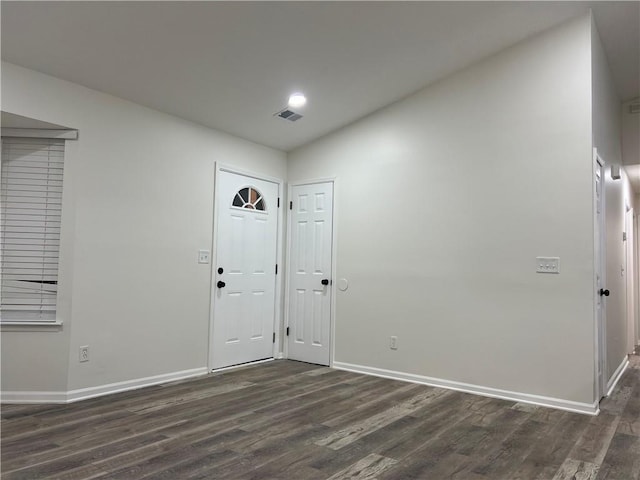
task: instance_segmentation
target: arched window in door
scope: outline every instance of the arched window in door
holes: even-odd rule
[[[262,194],[256,189],[252,187],[244,187],[235,194],[232,204],[235,207],[259,211],[266,211],[266,206]]]

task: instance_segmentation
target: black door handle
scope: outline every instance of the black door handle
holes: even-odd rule
[[[599,292],[599,295],[602,296],[607,296],[607,298],[610,294],[610,291],[607,289],[603,289],[601,288]]]
[[[327,285],[329,284],[329,280],[327,279],[322,279],[321,282],[321,284],[326,286]]]
[[[226,286],[226,283],[222,281],[218,281],[217,284],[216,284],[218,288],[222,288]]]

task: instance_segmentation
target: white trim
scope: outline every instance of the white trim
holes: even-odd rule
[[[278,273],[275,277],[275,287],[274,330],[276,340],[273,344],[272,351],[273,358],[282,358],[281,340],[283,324],[282,305],[283,261],[283,219],[284,201],[284,183],[282,179],[245,170],[226,164],[215,162],[213,201],[212,244],[211,254],[209,296],[210,296],[208,356],[208,370],[213,372],[213,348],[215,295],[213,295],[213,287],[217,273],[217,225],[219,213],[219,207],[216,197],[218,190],[219,172],[223,171],[273,183],[278,186],[278,197],[282,201],[277,213],[276,262],[278,266]]]
[[[62,328],[63,322],[59,321],[43,322],[36,322],[38,321],[30,322],[8,321],[2,321],[0,324],[0,331],[36,331],[59,330]]]
[[[218,373],[227,371],[241,369],[239,368],[254,366],[259,364],[271,362],[275,360],[275,358],[269,358],[265,359],[229,366],[217,368],[218,369],[211,370],[211,373]]]
[[[335,362],[336,314],[337,294],[338,290],[337,287],[338,283],[337,270],[337,235],[338,215],[337,202],[338,182],[337,178],[333,178],[333,201],[332,224],[332,293],[330,311],[331,311],[330,328],[330,367],[333,367]]]
[[[30,391],[4,391],[0,393],[0,403],[5,404],[63,404],[67,403],[67,392],[62,392]]]
[[[69,403],[105,395],[122,392],[159,384],[205,375],[209,372],[206,366],[193,369],[186,370],[125,381],[98,386],[74,390],[67,392],[67,402]]]
[[[289,202],[291,202],[293,184],[289,183],[287,187],[287,198],[284,207],[287,213],[286,218],[286,222],[287,226],[286,231],[286,249],[285,253],[286,263],[286,272],[284,272],[284,310],[282,344],[281,353],[284,359],[288,359],[289,351],[289,344],[286,332],[289,325],[289,319],[290,283],[289,265],[291,254],[291,212],[289,209]]]
[[[604,160],[599,156],[597,148],[593,147],[593,157],[592,182],[593,216],[594,252],[593,289],[594,295],[593,299],[594,351],[594,387],[595,401],[599,403],[600,399],[605,396],[605,380],[607,368],[606,349],[606,303],[604,299],[600,300],[602,304],[602,315],[598,324],[598,290],[596,265],[600,264],[600,272],[601,286],[606,285],[606,225],[605,164]],[[597,209],[597,197],[595,189],[595,177],[597,169],[600,169],[601,179],[601,221],[597,229],[596,224],[598,220]],[[595,248],[596,244],[601,248],[598,252]],[[599,232],[599,238],[595,233]],[[602,374],[598,375],[599,369]]]
[[[636,345],[635,340],[636,335],[635,332],[636,321],[635,314],[635,297],[634,299],[635,281],[634,275],[635,267],[635,248],[634,244],[635,240],[634,217],[635,217],[634,208],[627,204],[625,215],[625,223],[626,241],[624,242],[625,254],[626,311],[627,327],[627,354],[633,354]]]
[[[212,227],[212,242],[210,272],[209,296],[210,296],[208,335],[208,348],[207,369],[211,372],[213,364],[213,354],[214,330],[213,326],[214,322],[215,298],[213,292],[217,270],[217,231],[218,213],[219,209],[216,197],[218,190],[219,173],[221,168],[220,164],[216,164],[214,168],[214,176],[213,181],[214,185],[213,194],[213,215],[211,229]]]
[[[199,367],[199,368],[140,378],[136,379],[80,389],[73,390],[66,392],[28,392],[12,391],[2,392],[0,398],[3,403],[16,403],[23,404],[40,403],[38,404],[49,403],[64,404],[101,396],[137,389],[149,386],[171,382],[206,375],[208,371],[207,367]]]
[[[277,357],[282,358],[282,346],[281,341],[284,322],[284,317],[282,312],[283,290],[283,280],[286,275],[286,271],[283,253],[283,246],[284,212],[286,203],[284,181],[280,180],[278,183],[278,199],[280,199],[280,205],[278,209],[277,222],[277,230],[276,263],[278,266],[278,273],[276,274],[275,293],[274,331],[275,335],[275,340],[272,351],[275,359]]]
[[[607,383],[607,390],[606,397],[610,396],[615,388],[618,382],[629,365],[629,361],[627,355],[623,360]]]
[[[535,395],[498,389],[431,377],[352,364],[335,361],[333,367],[337,369],[366,374],[380,377],[432,386],[495,398],[553,408],[582,414],[595,415],[599,413],[598,401],[591,404]]]
[[[640,345],[640,314],[639,316],[640,308],[640,277],[639,272],[640,268],[640,260],[638,257],[640,243],[638,238],[640,234],[640,231],[638,225],[638,214],[634,209],[634,242],[633,246],[634,256],[633,274],[634,280],[634,303],[635,331],[634,346]]]
[[[79,131],[71,129],[41,129],[19,128],[1,127],[1,136],[4,137],[36,138],[62,139],[69,140],[77,140]]]
[[[294,186],[311,185],[321,183],[328,183],[330,182],[335,183],[337,179],[337,177],[324,177],[320,178],[317,178],[298,181],[292,182],[288,185],[290,186]]]
[[[236,174],[269,182],[278,184],[282,184],[283,180],[279,178],[257,173],[250,171],[241,169],[231,165],[218,162],[216,162],[216,171],[224,171],[230,173]]]

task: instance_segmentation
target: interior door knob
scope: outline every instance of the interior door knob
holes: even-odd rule
[[[322,279],[321,282],[321,284],[326,286],[327,285],[329,284],[329,280],[327,279]]]
[[[224,288],[226,285],[226,283],[222,281],[218,281],[216,285],[217,285],[218,288]]]
[[[610,291],[607,289],[603,289],[601,288],[599,292],[600,296],[607,296],[607,298],[610,294]]]

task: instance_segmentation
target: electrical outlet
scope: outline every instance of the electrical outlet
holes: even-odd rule
[[[396,336],[391,336],[390,339],[390,349],[395,350],[399,349],[398,348],[398,337]]]
[[[79,362],[88,362],[89,360],[89,346],[81,346],[79,349]]]

